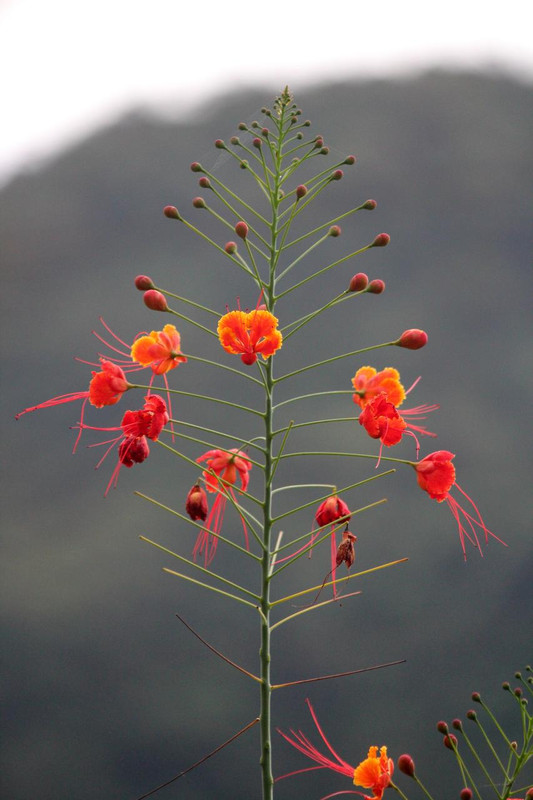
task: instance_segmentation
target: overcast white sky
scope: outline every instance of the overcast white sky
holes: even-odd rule
[[[89,0],[0,0],[0,73],[2,77],[3,119],[0,128],[0,182],[19,168],[56,151],[131,107],[142,104],[163,105],[180,115],[217,93],[244,85],[263,85],[270,95],[288,82],[293,91],[322,79],[397,75],[435,65],[481,69],[498,68],[533,83],[533,3],[529,0],[510,0],[490,6],[477,0],[410,0],[336,0],[332,2],[269,0],[242,3],[235,0]]]

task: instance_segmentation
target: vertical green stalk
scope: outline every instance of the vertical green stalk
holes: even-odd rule
[[[265,387],[266,397],[264,417],[265,425],[265,452],[264,537],[264,547],[262,563],[261,618],[261,648],[260,652],[261,700],[260,708],[261,730],[261,762],[263,790],[263,800],[273,800],[274,784],[272,769],[271,716],[271,696],[272,692],[270,668],[271,664],[270,637],[270,560],[272,525],[272,484],[274,460],[273,451],[273,392],[274,388],[273,367],[273,358],[268,358],[265,370]],[[274,171],[270,192],[272,214],[268,294],[269,310],[274,313],[274,292],[276,267],[279,255],[278,250],[279,220],[279,195],[282,159],[282,146],[284,135],[284,120],[285,104],[279,114],[277,148],[273,151]]]

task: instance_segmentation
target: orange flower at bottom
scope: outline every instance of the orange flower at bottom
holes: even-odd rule
[[[225,351],[234,354],[241,354],[241,359],[245,364],[250,365],[256,361],[258,352],[265,360],[282,346],[282,333],[277,329],[278,319],[267,310],[256,309],[249,313],[239,310],[230,311],[219,320],[218,327],[218,334],[221,344]]]
[[[374,794],[371,800],[381,800],[384,790],[389,786],[394,767],[393,760],[387,757],[387,748],[382,745],[379,757],[377,755],[378,748],[375,746],[370,746],[368,753],[368,757],[354,770],[354,785],[362,786],[364,788],[371,788]]]

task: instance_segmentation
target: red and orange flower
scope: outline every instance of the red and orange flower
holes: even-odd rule
[[[228,451],[217,449],[208,451],[198,458],[197,462],[207,462],[207,468],[203,473],[207,490],[211,492],[216,492],[217,496],[207,518],[205,528],[200,532],[193,550],[193,557],[203,554],[205,566],[210,564],[215,555],[226,506],[228,492],[236,504],[237,500],[233,486],[239,476],[241,485],[240,490],[246,491],[249,481],[249,473],[252,467],[251,463],[242,452],[235,448]],[[247,549],[249,548],[248,533],[245,521],[241,514],[241,520]],[[191,512],[192,506],[186,509],[193,519]],[[200,513],[196,518],[202,518]],[[188,502],[191,494],[189,491]]]
[[[275,780],[280,780],[296,774],[321,768],[330,769],[351,778],[354,785],[373,790],[371,795],[367,795],[361,792],[353,790],[348,790],[328,795],[323,800],[342,794],[357,794],[369,800],[381,800],[385,789],[390,785],[394,767],[393,760],[388,757],[387,748],[382,746],[378,756],[378,747],[374,746],[369,748],[368,755],[358,766],[354,768],[338,755],[326,737],[308,698],[306,701],[317,730],[327,749],[334,759],[320,752],[303,732],[291,730],[289,735],[278,729],[278,733],[289,743],[320,766],[303,768],[281,776]]]
[[[174,325],[166,324],[162,331],[153,331],[149,334],[140,336],[134,342],[131,348],[131,359],[145,367],[150,366],[154,374],[162,375],[177,367],[180,363],[184,363],[188,360],[181,352],[180,335]]]
[[[430,454],[417,462],[412,462],[420,488],[427,492],[430,497],[438,502],[446,502],[457,524],[463,554],[466,561],[465,539],[475,546],[482,556],[481,546],[477,535],[480,530],[484,535],[487,544],[489,535],[505,545],[503,541],[488,529],[475,503],[456,482],[456,472],[452,461],[456,455],[448,451],[441,450]],[[472,512],[467,511],[449,492],[454,486],[470,504]]]
[[[381,394],[385,394],[386,399],[396,407],[400,406],[405,398],[406,394],[405,390],[400,380],[400,373],[394,368],[388,367],[378,372],[374,367],[365,366],[358,369],[351,381],[355,390],[353,397],[353,401],[363,409],[372,399]]]
[[[220,342],[226,352],[234,354],[240,354],[242,362],[251,366],[256,360],[259,353],[265,361],[276,352],[282,345],[282,333],[277,329],[278,319],[268,311],[258,308],[250,312],[238,310],[230,311],[219,320],[218,327],[218,334]]]

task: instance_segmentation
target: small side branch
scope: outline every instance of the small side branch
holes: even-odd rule
[[[273,684],[272,689],[286,688],[286,687],[326,680],[358,674],[404,663],[406,663],[406,659],[405,659],[395,661],[360,669],[311,678],[274,685]]]

